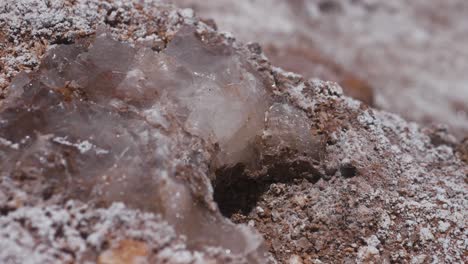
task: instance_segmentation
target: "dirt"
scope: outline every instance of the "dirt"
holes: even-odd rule
[[[350,13],[342,12],[347,9],[332,1],[320,1],[319,9],[334,16],[322,24],[331,25],[319,42],[320,55],[331,61],[327,67],[341,66],[336,72],[353,72],[346,87],[369,87],[377,94],[376,106],[399,113],[420,123],[408,122],[400,116],[376,109],[344,95],[341,87],[335,83],[309,78],[277,68],[267,58],[258,44],[243,44],[230,34],[217,32],[211,20],[198,20],[191,9],[178,9],[150,1],[143,4],[138,1],[56,0],[45,2],[24,0],[0,2],[0,25],[2,29],[0,84],[7,94],[11,80],[22,71],[35,71],[44,52],[56,44],[71,43],[106,29],[115,38],[133,45],[147,45],[157,51],[163,49],[183,24],[195,25],[203,38],[213,41],[223,41],[241,50],[256,73],[263,77],[277,100],[286,102],[301,110],[311,123],[310,135],[317,143],[305,154],[280,146],[263,146],[254,166],[241,165],[230,168],[198,168],[212,174],[213,196],[224,216],[235,222],[253,227],[262,235],[269,263],[466,263],[468,246],[467,215],[468,141],[459,141],[468,125],[464,114],[457,116],[448,106],[455,97],[443,91],[430,100],[420,94],[426,82],[433,92],[443,85],[455,85],[459,91],[457,111],[463,108],[466,91],[461,86],[462,78],[444,73],[440,82],[436,77],[425,79],[426,73],[439,72],[441,66],[422,54],[417,44],[406,50],[403,42],[394,49],[406,51],[400,54],[392,52],[395,39],[384,45],[389,53],[360,61],[359,51],[380,47],[379,41],[360,44],[349,41],[348,36],[333,40],[331,32],[356,19],[358,25],[376,25],[359,16],[360,9],[378,13],[376,29],[351,34],[378,34],[387,14],[401,14],[405,18],[418,17],[408,25],[430,23],[436,32],[444,32],[444,26],[459,17],[451,4],[450,11],[438,13],[435,5],[429,8],[420,1],[408,8],[390,3],[371,4],[375,1],[349,1],[357,4]],[[12,259],[18,263],[73,262],[78,260],[105,263],[144,258],[151,263],[243,263],[228,253],[208,249],[202,253],[187,248],[187,242],[156,215],[115,204],[106,208],[98,208],[78,202],[44,204],[27,191],[30,187],[3,177],[0,186],[0,233],[0,260]],[[288,9],[280,2],[271,13],[277,15],[277,23],[266,24],[269,8],[262,10],[243,3],[241,13],[247,10],[264,16],[251,15],[264,30],[289,32],[291,28],[282,12]],[[392,63],[406,56],[409,60],[410,76],[400,73],[392,83]],[[221,31],[226,24],[220,9],[224,3],[208,1]],[[435,129],[423,126],[435,120],[447,125],[451,129]],[[250,40],[265,43],[266,34],[254,36],[245,34]],[[444,40],[438,37],[430,48],[434,50],[443,46]],[[463,54],[461,34],[454,50]],[[432,70],[427,72],[415,66],[425,64]],[[431,15],[436,20],[427,20],[417,12]],[[435,114],[424,107],[434,102]],[[464,62],[456,67],[456,73],[463,72]],[[360,65],[364,71],[354,74],[355,65]],[[423,120],[428,112],[430,122]],[[458,138],[450,133],[456,129]],[[409,104],[414,98],[418,105]],[[285,46],[277,45],[276,49],[281,50]],[[331,24],[335,18],[340,24]]]

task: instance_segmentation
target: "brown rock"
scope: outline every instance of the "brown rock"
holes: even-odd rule
[[[117,245],[101,253],[98,258],[98,264],[141,264],[148,263],[149,249],[145,243],[134,240],[128,239],[119,241]]]

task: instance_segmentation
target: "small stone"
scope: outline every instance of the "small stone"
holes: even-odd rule
[[[450,223],[442,221],[439,221],[438,230],[443,233],[445,233],[450,227],[451,226]]]
[[[298,239],[296,243],[297,248],[299,248],[301,250],[306,250],[312,246],[308,239],[304,237],[302,237]]]
[[[109,249],[105,251],[99,255],[97,263],[100,264],[139,264],[148,263],[149,247],[144,243],[139,241],[133,240],[121,240],[116,247]]]
[[[411,264],[421,264],[425,263],[426,258],[427,260],[427,255],[422,254],[422,255],[415,256],[411,258]]]
[[[306,196],[304,195],[295,195],[293,198],[293,202],[297,205],[302,208],[306,205],[308,200]]]
[[[255,208],[255,209],[257,213],[259,216],[263,216],[265,215],[265,211],[262,207],[258,206]]]
[[[297,255],[291,255],[289,258],[287,263],[290,264],[303,264],[303,261],[301,257]]]
[[[423,242],[434,240],[434,235],[432,233],[429,228],[421,228],[419,233],[420,237]]]
[[[276,221],[280,220],[281,215],[280,214],[277,210],[273,209],[275,210],[272,210],[271,215],[272,221],[276,222]]]

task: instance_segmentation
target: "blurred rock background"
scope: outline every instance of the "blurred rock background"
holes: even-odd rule
[[[183,7],[191,7],[201,17],[214,20],[220,31],[229,31],[243,42],[258,41],[273,64],[308,77],[339,82],[346,94],[374,106],[400,115],[411,121],[426,125],[445,124],[459,139],[468,135],[468,52],[468,22],[465,18],[468,13],[468,2],[463,0],[434,1],[420,0],[396,0],[392,1],[376,0],[295,0],[287,1],[271,0],[232,1],[228,0],[165,0]]]

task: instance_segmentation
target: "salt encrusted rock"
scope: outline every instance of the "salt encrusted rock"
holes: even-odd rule
[[[108,250],[104,252],[99,256],[98,260],[98,264],[109,264],[116,263],[114,264],[137,263],[148,263],[149,251],[148,246],[144,243],[134,240],[122,240],[116,247]]]
[[[255,41],[260,43],[273,64],[308,77],[339,82],[346,94],[368,103],[373,103],[378,108],[395,113],[413,121],[427,125],[442,123],[448,125],[452,133],[460,140],[468,134],[468,94],[466,73],[468,69],[468,55],[465,48],[468,44],[468,25],[460,22],[468,11],[468,2],[461,0],[442,1],[436,2],[421,0],[406,1],[364,0],[343,1],[331,0],[301,0],[293,1],[271,0],[241,1],[221,0],[165,0],[186,7],[192,7],[198,16],[212,19],[217,23],[219,31],[229,31],[242,41]]]
[[[152,214],[140,212],[126,208],[123,204],[115,204],[106,209],[95,209],[79,203],[69,202],[64,206],[47,206],[25,207],[0,218],[0,246],[1,244],[0,259],[2,263],[68,263],[72,262],[83,263],[143,263],[194,263],[225,262],[239,263],[223,251],[211,253],[187,248],[185,238],[177,235],[173,228],[159,217]]]
[[[208,167],[209,147],[195,135],[212,145],[216,144],[220,147],[219,166],[234,165],[249,157],[246,151],[255,136],[260,134],[268,101],[263,84],[242,64],[241,57],[231,48],[224,44],[207,47],[196,37],[194,28],[186,27],[181,29],[163,52],[159,54],[147,48],[136,49],[102,35],[98,36],[89,43],[56,46],[46,54],[37,72],[19,78],[10,89],[11,95],[2,106],[0,117],[2,121],[0,155],[1,177],[21,181],[26,185],[36,182],[29,193],[47,202],[77,199],[100,205],[109,205],[113,202],[122,202],[131,207],[160,214],[174,227],[176,232],[187,237],[187,243],[193,247],[222,247],[234,254],[245,255],[254,254],[252,261],[260,262],[262,252],[255,253],[260,243],[259,237],[246,233],[246,227],[236,227],[223,218],[215,209],[207,175],[201,170]],[[23,78],[30,78],[26,85]]]
[[[260,241],[249,228],[234,225],[220,215],[212,196],[224,214],[239,223],[248,223],[262,233],[272,258],[283,263],[290,259],[311,263],[367,260],[405,262],[423,256],[433,262],[460,263],[464,261],[466,205],[465,164],[461,162],[450,145],[435,145],[419,127],[390,114],[374,110],[342,95],[341,88],[334,83],[304,80],[301,76],[285,72],[270,65],[257,45],[241,45],[228,35],[217,33],[186,11],[155,3],[79,1],[54,1],[49,5],[34,1],[0,2],[2,30],[10,34],[1,61],[10,61],[2,74],[10,78],[26,65],[34,72],[17,74],[0,109],[1,161],[0,207],[1,239],[0,260],[24,262],[25,251],[33,256],[31,263],[53,262],[118,261],[140,256],[152,263],[266,263]],[[46,22],[56,14],[78,22],[56,27]],[[421,227],[431,231],[432,239],[419,240]],[[445,232],[436,232],[440,220],[451,225]],[[71,198],[87,201],[84,207],[66,201]],[[37,64],[28,64],[27,57],[36,57]],[[95,30],[100,22],[111,27]],[[68,33],[86,30],[86,36]],[[208,97],[219,107],[212,110]],[[118,204],[109,205],[117,201],[124,202],[130,209]],[[37,42],[45,46],[36,53]],[[55,40],[63,45],[49,46]]]

